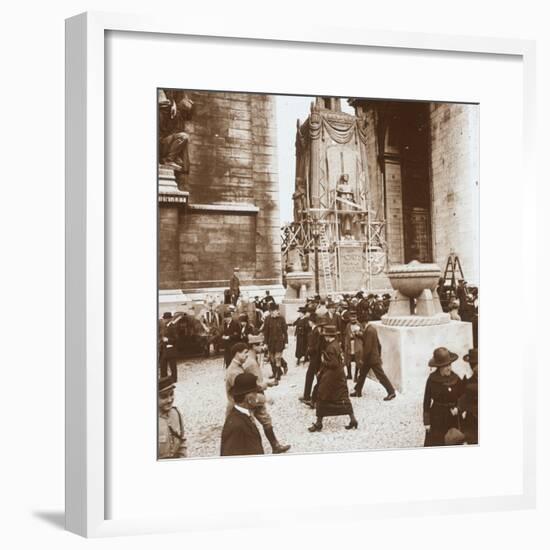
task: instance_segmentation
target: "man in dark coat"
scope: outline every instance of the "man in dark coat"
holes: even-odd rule
[[[257,407],[265,403],[265,397],[260,393],[261,389],[257,384],[257,378],[249,373],[242,373],[235,378],[232,392],[235,403],[231,411],[227,416],[222,430],[221,441],[221,456],[264,455],[261,436],[253,417],[252,411]]]
[[[222,340],[224,347],[224,366],[228,367],[231,361],[231,350],[234,344],[240,341],[241,329],[240,323],[233,318],[230,311],[226,311],[224,314],[224,322],[223,327]]]
[[[472,377],[463,379],[464,389],[463,395],[459,398],[458,403],[461,419],[461,428],[464,434],[466,442],[471,445],[478,445],[478,352],[477,348],[469,349],[469,353],[463,357],[464,361],[469,362],[473,372]]]
[[[313,312],[308,319],[309,326],[308,341],[308,349],[309,363],[305,378],[305,383],[303,396],[298,399],[307,406],[313,407],[312,398],[312,391],[313,383],[321,365],[321,354],[324,348],[325,344],[324,340],[321,335],[322,328],[326,323],[326,318],[320,318]]]
[[[375,326],[367,322],[363,330],[363,357],[359,375],[354,392],[350,394],[353,397],[361,397],[364,384],[369,371],[372,370],[379,381],[387,391],[387,395],[383,401],[390,401],[396,397],[395,389],[386,375],[382,367],[381,346]]]
[[[288,342],[288,337],[286,320],[279,314],[279,305],[274,302],[270,304],[270,314],[265,320],[263,329],[264,337],[264,341],[268,349],[269,355],[269,360],[271,364],[273,372],[271,378],[280,379],[282,374],[282,353]]]
[[[436,369],[427,379],[423,403],[423,417],[426,433],[424,446],[441,446],[445,444],[445,436],[451,428],[459,429],[459,415],[458,402],[463,393],[463,381],[452,371],[451,364],[458,359],[457,354],[451,352],[445,347],[435,348],[429,366]]]

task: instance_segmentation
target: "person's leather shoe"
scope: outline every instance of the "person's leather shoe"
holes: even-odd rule
[[[355,391],[350,394],[350,397],[362,397],[362,393],[359,391]]]
[[[284,445],[278,444],[273,450],[273,454],[281,454],[287,452],[291,447],[291,445]]]
[[[323,426],[316,423],[313,423],[308,429],[308,431],[313,432],[321,431]]]
[[[382,400],[386,401],[390,401],[396,397],[396,394],[397,393],[393,392],[389,394]]]

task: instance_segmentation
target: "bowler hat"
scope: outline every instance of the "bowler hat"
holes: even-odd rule
[[[248,315],[244,313],[243,313],[239,315],[239,321],[242,322],[248,322]]]
[[[432,359],[430,359],[429,364],[430,367],[435,367],[437,368],[447,366],[458,359],[458,355],[450,351],[444,347],[439,347],[434,350]]]
[[[316,324],[319,325],[327,325],[329,322],[329,320],[327,316],[323,314],[318,314],[317,312],[316,317]]]
[[[171,319],[172,317],[172,313],[170,312],[164,312],[162,318],[165,319]]]
[[[337,336],[339,333],[334,325],[326,325],[323,329],[322,333],[324,337],[325,336]]]
[[[477,348],[473,348],[469,350],[468,354],[467,354],[463,356],[463,360],[471,364],[478,364],[478,352]]]
[[[244,373],[240,374],[236,376],[233,387],[231,391],[233,396],[235,397],[244,395],[248,393],[257,392],[261,391],[261,389],[257,383],[257,377],[250,373]]]
[[[278,304],[274,302],[270,302],[269,306],[269,310],[272,311],[280,309]]]

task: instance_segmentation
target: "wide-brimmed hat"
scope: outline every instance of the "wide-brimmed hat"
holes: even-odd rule
[[[339,333],[335,325],[326,325],[322,330],[322,335],[325,336],[337,336]]]
[[[444,347],[439,347],[434,350],[432,360],[431,358],[429,362],[429,366],[437,368],[447,366],[458,359],[458,355],[450,351]]]
[[[249,393],[262,391],[257,382],[257,377],[250,373],[245,373],[240,374],[236,376],[233,387],[231,392],[234,397],[241,396]]]
[[[471,364],[478,364],[478,352],[477,348],[473,348],[469,350],[468,354],[467,354],[463,356],[463,360]]]

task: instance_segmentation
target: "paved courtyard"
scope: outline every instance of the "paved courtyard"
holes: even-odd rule
[[[307,453],[316,452],[418,447],[423,445],[424,436],[421,395],[408,395],[398,394],[394,401],[384,402],[385,390],[376,380],[367,379],[362,398],[351,398],[359,425],[357,430],[345,430],[344,426],[348,423],[348,417],[337,417],[325,418],[322,432],[310,433],[307,429],[315,419],[315,411],[298,401],[303,391],[306,368],[302,363],[296,367],[294,356],[294,338],[289,336],[289,345],[284,353],[289,366],[288,374],[282,378],[279,386],[267,389],[266,395],[276,434],[280,441],[293,445],[289,453]],[[221,432],[225,418],[226,398],[225,393],[223,360],[220,355],[208,358],[187,359],[178,363],[178,382],[175,393],[175,405],[181,410],[184,421],[188,448],[188,456],[194,458],[219,456]],[[269,364],[264,360],[263,369],[266,379],[271,372]],[[261,430],[265,452],[270,453],[271,449]],[[347,381],[351,392],[353,388],[352,381]]]

